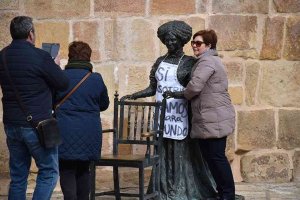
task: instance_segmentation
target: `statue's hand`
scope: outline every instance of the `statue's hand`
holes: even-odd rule
[[[184,96],[183,91],[171,92],[172,91],[167,91],[163,93],[163,97],[166,98],[178,98],[176,99],[184,98]]]
[[[170,91],[166,91],[163,93],[163,97],[166,98],[172,98],[174,94],[174,92]]]
[[[133,95],[126,95],[122,97],[121,97],[120,101],[130,100],[134,100],[138,98],[134,97],[136,96],[132,94]]]
[[[131,95],[126,95],[122,97],[121,96],[120,101],[124,101],[128,99],[131,99]]]

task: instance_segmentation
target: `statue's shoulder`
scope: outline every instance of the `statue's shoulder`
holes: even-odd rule
[[[153,77],[160,63],[163,61],[164,57],[165,56],[162,56],[158,58],[157,59],[153,65],[151,70],[150,75],[151,77],[151,73]]]
[[[197,59],[195,57],[186,55],[183,57],[183,63],[182,63],[184,67],[191,68],[189,67],[193,67],[193,66],[197,61]]]
[[[159,64],[163,61],[166,56],[167,55],[163,55],[163,56],[158,57],[155,63],[158,64]]]
[[[185,61],[190,62],[196,62],[197,60],[195,57],[187,55],[186,54],[183,58]]]
[[[153,65],[152,69],[153,68],[157,68],[160,63],[164,60],[165,56],[161,56],[159,57],[158,57]]]

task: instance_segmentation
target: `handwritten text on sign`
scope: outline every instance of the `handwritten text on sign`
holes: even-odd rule
[[[173,139],[182,140],[187,136],[188,132],[188,122],[187,101],[184,99],[176,99],[170,98],[172,99],[167,99],[167,105],[166,109],[165,118],[164,137]],[[159,66],[156,72],[155,76],[157,81],[156,100],[161,102],[163,98],[162,95],[165,91],[181,91],[185,88],[178,82],[177,77],[177,70],[178,66],[173,64],[162,62]]]

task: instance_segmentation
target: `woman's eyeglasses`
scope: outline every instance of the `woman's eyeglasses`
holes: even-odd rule
[[[191,46],[196,45],[194,46],[199,47],[205,42],[201,41],[191,41]]]

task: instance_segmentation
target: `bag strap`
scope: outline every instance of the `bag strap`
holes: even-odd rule
[[[90,72],[86,74],[76,86],[74,86],[74,88],[62,99],[59,103],[55,105],[55,109],[57,109],[59,107],[72,95],[79,87],[91,74],[91,72]]]
[[[21,109],[26,116],[26,120],[31,123],[31,124],[34,128],[32,120],[32,115],[30,114],[29,113],[26,107],[23,103],[21,99],[21,97],[11,77],[7,66],[6,55],[6,48],[4,48],[2,52],[3,66],[7,76],[16,96],[17,101]]]

